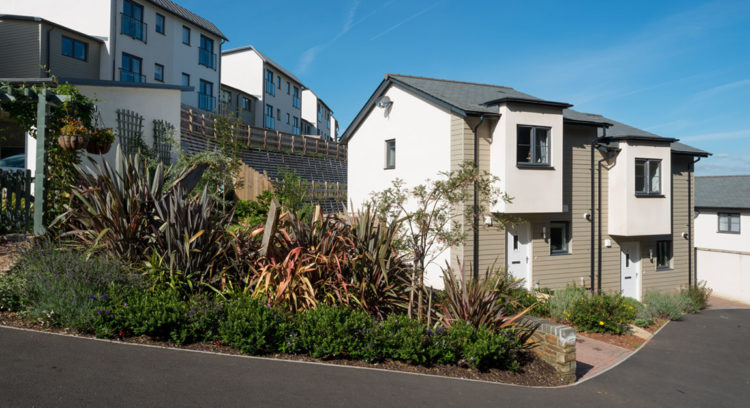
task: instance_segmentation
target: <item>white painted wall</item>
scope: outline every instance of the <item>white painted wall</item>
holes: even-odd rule
[[[108,87],[80,85],[78,88],[83,95],[96,99],[96,105],[100,113],[105,127],[110,127],[117,131],[117,122],[116,109],[127,109],[132,110],[144,116],[143,127],[143,140],[149,146],[153,146],[153,120],[165,120],[175,126],[176,132],[173,137],[179,145],[180,107],[181,92],[177,90],[172,90],[126,87]],[[114,163],[115,155],[118,139],[116,134],[115,141],[110,150],[104,157],[109,163]],[[173,159],[177,159],[177,152],[173,148]]]
[[[750,304],[750,254],[741,254],[711,251],[698,249],[696,258],[697,266],[697,277],[698,281],[706,281],[708,287],[713,290],[712,294],[724,298],[745,303]]]
[[[740,212],[740,234],[718,232],[718,213],[723,212],[736,213],[739,211],[730,211],[706,210],[696,209],[697,216],[695,219],[695,246],[699,248],[706,248],[730,251],[739,251],[750,252],[750,211]]]
[[[265,75],[263,71],[263,61],[257,53],[251,50],[229,54],[222,55],[221,74],[223,83],[247,93],[256,97],[261,101],[263,97]]]
[[[450,171],[450,129],[451,115],[445,110],[416,97],[394,86],[384,93],[394,102],[389,110],[375,107],[371,110],[348,142],[348,201],[353,204],[350,210],[358,208],[370,198],[371,193],[381,191],[391,186],[392,181],[397,178],[403,179],[408,187],[424,183],[427,178],[435,179],[441,171]],[[442,288],[440,265],[444,265],[451,251],[445,250],[437,260],[427,268],[426,284]],[[396,139],[396,164],[394,169],[384,169],[385,161],[385,140]]]
[[[608,216],[609,234],[623,236],[637,236],[671,234],[671,151],[668,144],[649,144],[626,141],[621,141],[619,145],[620,151],[616,158],[616,162],[609,172],[609,184],[608,199],[609,209]],[[661,187],[662,197],[636,197],[635,192],[635,158],[661,159]]]
[[[310,123],[314,126],[317,126],[317,106],[318,100],[317,96],[313,91],[309,89],[302,90],[301,112],[302,118]],[[313,129],[314,133],[317,134],[316,129]]]
[[[563,144],[563,121],[561,109],[510,105],[504,104],[498,109],[501,117],[494,130],[490,151],[490,173],[500,178],[500,189],[514,198],[511,204],[501,200],[492,208],[492,212],[513,213],[553,213],[562,212]],[[517,166],[516,152],[517,148],[517,125],[529,125],[551,127],[551,169],[522,168]]]

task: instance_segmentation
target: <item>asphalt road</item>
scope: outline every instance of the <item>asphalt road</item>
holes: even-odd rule
[[[169,407],[222,407],[226,406],[261,407],[444,407],[625,407],[750,407],[750,310],[710,310],[669,324],[641,350],[613,369],[588,381],[573,386],[557,388],[531,388],[345,367],[227,356],[131,345],[47,334],[0,327],[0,407]]]

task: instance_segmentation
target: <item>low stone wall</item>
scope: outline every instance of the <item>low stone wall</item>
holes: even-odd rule
[[[532,350],[545,361],[553,366],[563,378],[571,383],[575,382],[576,378],[576,330],[571,327],[530,316],[525,316],[523,325],[529,327],[537,329],[528,341],[535,343],[536,347]]]

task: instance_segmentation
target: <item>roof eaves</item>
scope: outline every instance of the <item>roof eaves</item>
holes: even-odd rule
[[[391,83],[391,79],[385,78],[367,100],[365,104],[342,134],[340,140],[340,144],[346,144],[351,137],[354,131],[356,131],[367,114],[375,103],[377,99],[387,87]]]
[[[483,105],[487,106],[491,106],[498,105],[502,103],[521,103],[537,105],[555,107],[563,108],[563,109],[572,107],[573,105],[567,103],[561,102],[549,101],[543,100],[529,99],[514,97],[505,97],[493,100],[483,103]]]
[[[563,122],[568,124],[579,125],[599,127],[603,127],[607,128],[612,126],[612,124],[607,122],[597,121],[589,121],[579,120],[573,119],[563,118]]]
[[[649,136],[627,135],[620,136],[606,136],[602,139],[611,140],[623,140],[646,141],[650,141],[662,143],[670,143],[678,141],[679,139],[655,136]]]

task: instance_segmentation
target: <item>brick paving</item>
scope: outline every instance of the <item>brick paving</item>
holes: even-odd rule
[[[591,377],[599,373],[621,361],[633,353],[633,351],[601,341],[585,337],[578,334],[576,341],[576,370],[577,380],[580,381]]]

